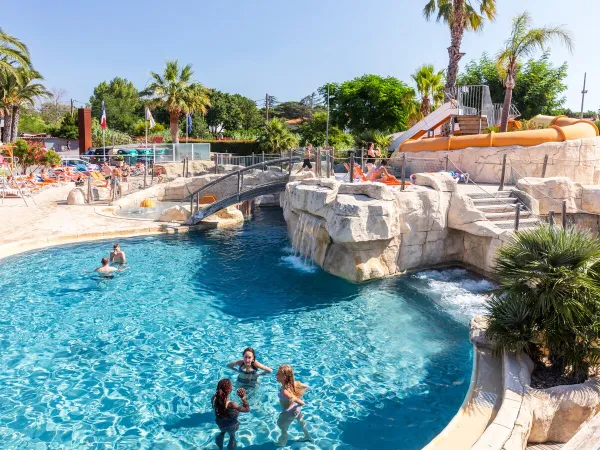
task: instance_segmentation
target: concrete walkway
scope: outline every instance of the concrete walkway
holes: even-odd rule
[[[34,196],[36,204],[28,197],[28,208],[22,199],[14,198],[4,199],[4,203],[0,203],[0,259],[18,253],[37,248],[73,242],[102,239],[117,236],[128,236],[159,233],[165,230],[165,225],[160,223],[105,216],[95,211],[100,207],[92,205],[70,206],[66,205],[66,198],[74,186],[70,184],[63,186],[51,187]]]

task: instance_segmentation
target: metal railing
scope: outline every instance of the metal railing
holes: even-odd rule
[[[485,85],[457,85],[452,88],[450,92],[445,94],[449,99],[455,101],[458,116],[486,116],[487,120],[488,126],[498,126],[501,121],[503,106],[501,103],[492,103],[489,86]],[[509,118],[513,119],[520,116],[520,112],[512,103],[509,112]]]
[[[226,207],[257,196],[273,192],[284,188],[292,172],[294,163],[300,159],[290,151],[289,156],[261,162],[244,168],[232,171],[212,181],[192,192],[183,198],[182,202],[190,201],[190,207],[192,215],[190,219],[192,223],[215,212]],[[248,190],[244,188],[244,174],[249,171],[257,169],[265,170],[269,166],[275,166],[281,170],[281,173],[285,175],[268,183],[257,185],[248,186]],[[237,182],[232,194],[224,196],[219,200],[209,204],[204,210],[201,210],[200,205],[201,198],[209,192],[209,189],[213,189],[233,177],[237,177]]]

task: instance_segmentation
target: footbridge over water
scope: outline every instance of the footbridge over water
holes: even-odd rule
[[[295,162],[300,161],[302,157],[291,155],[287,157],[265,161],[230,172],[190,193],[182,201],[189,201],[192,214],[186,222],[187,225],[194,225],[207,217],[235,204],[261,196],[276,193],[284,190],[288,182]],[[255,185],[257,177],[253,178],[254,184],[245,182],[254,171],[268,172],[267,181]],[[201,205],[202,198],[215,192],[228,192],[210,204]],[[223,189],[226,185],[228,189]]]

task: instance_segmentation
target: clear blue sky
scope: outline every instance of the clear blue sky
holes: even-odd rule
[[[5,30],[21,39],[30,47],[34,64],[45,77],[47,87],[67,89],[67,96],[86,103],[98,82],[118,76],[128,78],[140,89],[148,82],[149,71],[161,71],[166,59],[178,58],[182,62],[193,64],[197,80],[210,87],[260,100],[268,92],[282,101],[300,99],[328,81],[343,81],[367,73],[395,76],[409,83],[411,74],[421,63],[432,63],[446,69],[449,34],[446,26],[426,21],[422,15],[423,0],[306,0],[298,2],[275,0],[164,1],[146,0],[61,1],[55,2],[23,0],[2,5],[3,17],[12,19],[0,24]],[[509,31],[512,17],[526,9],[531,13],[536,25],[565,24],[574,34],[576,47],[573,56],[556,44],[552,50],[551,60],[557,65],[567,60],[569,66],[567,106],[579,111],[584,71],[588,73],[588,92],[585,109],[600,109],[600,0],[498,0],[498,17],[495,23],[487,24],[482,34],[465,34],[462,49],[466,54],[463,63],[480,56],[484,51],[493,54],[499,50]]]

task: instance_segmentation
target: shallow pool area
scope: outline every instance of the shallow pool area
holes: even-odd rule
[[[240,358],[244,347],[253,346],[259,361],[276,370],[279,364],[292,364],[298,379],[309,385],[304,412],[314,443],[299,442],[302,433],[295,424],[290,429],[290,449],[419,449],[440,432],[457,411],[468,388],[471,372],[471,346],[468,341],[468,321],[472,315],[483,310],[484,294],[493,284],[462,269],[431,270],[356,285],[328,274],[293,254],[280,209],[258,208],[253,219],[237,229],[216,229],[193,233],[124,239],[119,241],[127,255],[128,267],[111,279],[99,279],[92,271],[110,250],[114,241],[103,241],[50,248],[0,260],[0,448],[147,448],[168,449],[217,448],[213,441],[217,431],[209,401],[220,377],[237,377],[225,364]],[[276,423],[279,410],[275,375],[268,375],[248,394],[252,412],[241,416],[238,448],[272,449],[279,434]]]
[[[161,216],[162,212],[171,207],[182,205],[182,203],[177,201],[158,201],[153,200],[154,206],[150,207],[143,207],[139,205],[131,205],[113,209],[114,215],[130,219],[156,220]]]

